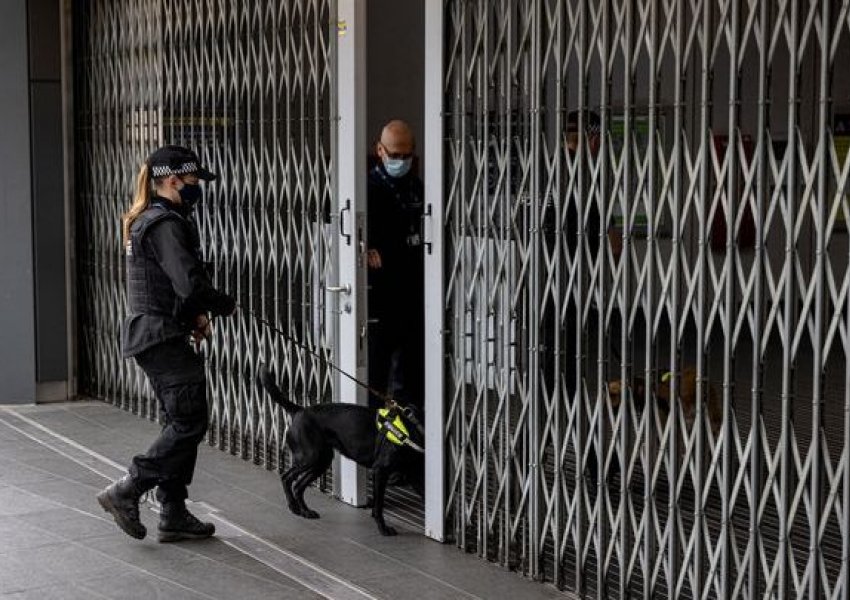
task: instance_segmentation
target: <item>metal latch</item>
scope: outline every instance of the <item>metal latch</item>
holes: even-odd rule
[[[347,295],[351,295],[351,284],[346,284],[341,286],[328,286],[325,288],[326,292],[337,293],[342,293]]]

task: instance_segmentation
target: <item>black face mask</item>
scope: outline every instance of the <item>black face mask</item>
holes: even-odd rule
[[[197,184],[185,184],[183,188],[178,191],[182,202],[188,207],[191,208],[202,198],[203,194],[201,186]]]

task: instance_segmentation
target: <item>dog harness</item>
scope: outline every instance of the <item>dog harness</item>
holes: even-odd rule
[[[402,419],[400,414],[394,409],[383,408],[378,410],[376,422],[378,430],[384,434],[390,442],[399,445],[406,445],[420,452],[425,452],[422,447],[410,440],[408,430]]]

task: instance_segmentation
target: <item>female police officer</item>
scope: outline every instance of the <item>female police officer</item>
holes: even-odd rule
[[[208,427],[205,373],[202,357],[191,349],[190,334],[197,345],[210,334],[209,315],[231,315],[235,310],[235,299],[214,288],[201,260],[198,230],[193,218],[193,207],[202,195],[198,180],[212,181],[217,176],[202,167],[197,155],[186,148],[169,145],[158,149],[150,155],[138,174],[135,197],[123,220],[123,234],[126,256],[129,311],[122,328],[123,357],[133,357],[146,374],[158,399],[164,419],[163,430],[146,453],[134,457],[128,474],[98,494],[97,500],[125,533],[141,540],[147,533],[139,517],[139,501],[142,494],[155,487],[162,506],[158,531],[160,542],[205,538],[214,534],[214,525],[200,521],[186,509],[187,486],[191,482],[199,445]]]

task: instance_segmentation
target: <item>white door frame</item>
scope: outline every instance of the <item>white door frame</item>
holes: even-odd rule
[[[362,382],[367,379],[366,333],[365,224],[367,161],[366,146],[366,2],[359,0],[338,0],[336,43],[337,89],[336,99],[338,116],[336,154],[337,187],[338,281],[336,286],[329,286],[327,293],[339,293],[339,367]],[[338,458],[335,464],[335,492],[342,501],[357,506],[366,505],[366,472],[349,459]],[[337,373],[338,402],[368,405],[367,392],[363,387]]]
[[[366,133],[366,2],[359,0],[338,0],[338,29],[336,38],[338,127],[336,148],[337,170],[339,288],[350,286],[352,293],[339,292],[339,367],[363,381],[368,378],[365,333],[367,329],[365,251],[366,174],[367,166],[365,151],[368,144]],[[443,174],[443,0],[425,0],[425,76],[424,154],[426,169],[424,180],[426,216],[424,222],[426,247],[425,262],[425,405],[426,459],[425,535],[440,542],[445,540],[444,371]],[[335,476],[336,493],[343,502],[358,506],[365,504],[366,472],[347,459],[339,459]],[[338,401],[368,405],[367,392],[348,378],[337,376]]]
[[[444,374],[444,310],[443,185],[443,0],[425,0],[425,59],[424,146],[426,172],[424,180],[425,209],[424,236],[426,242],[425,265],[425,404],[426,462],[425,535],[442,542],[445,538]]]

